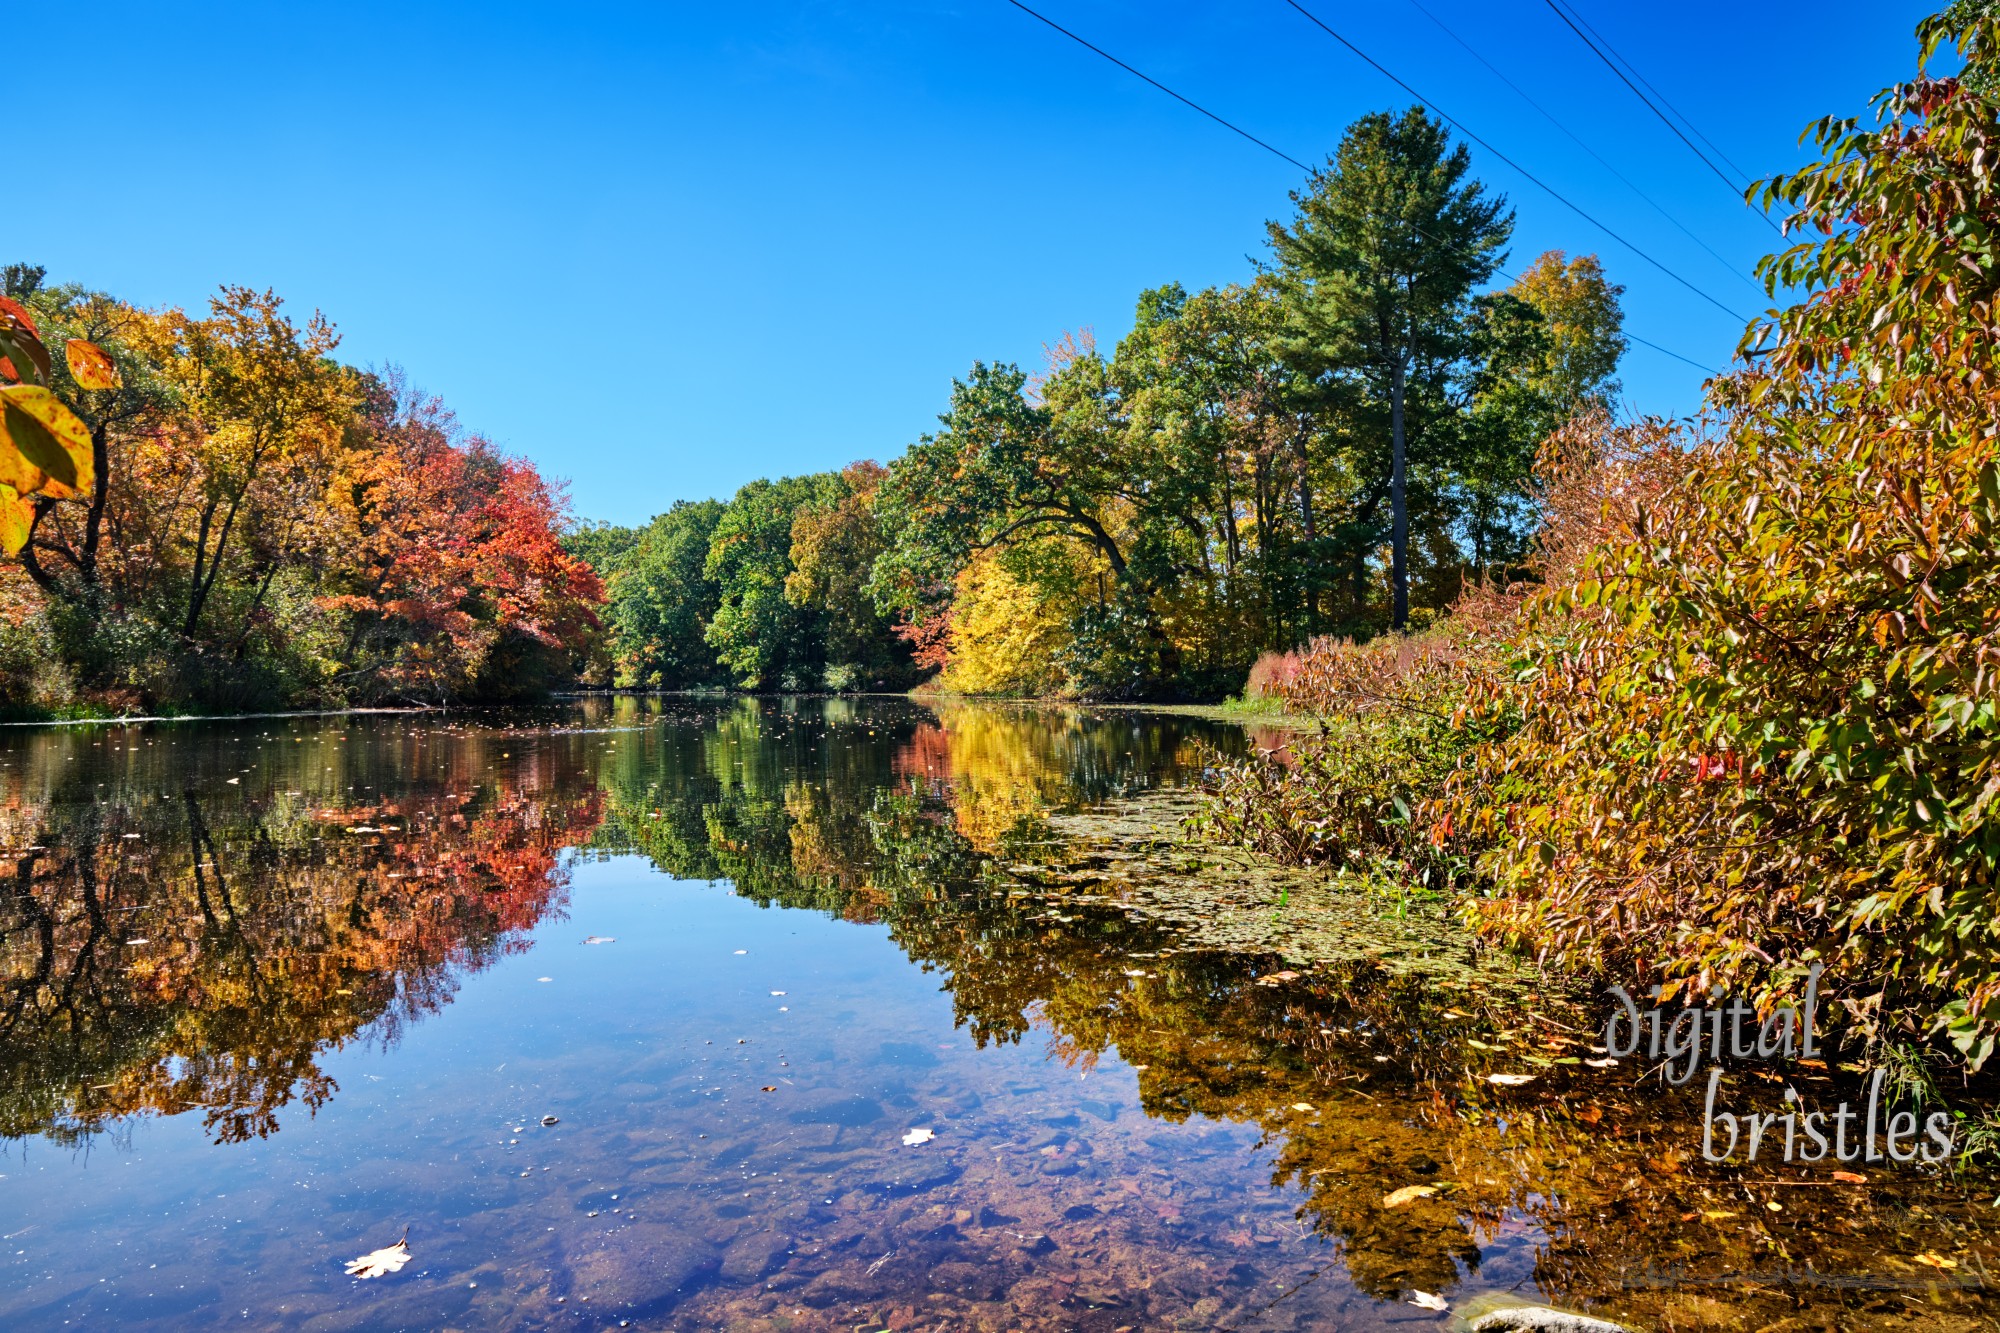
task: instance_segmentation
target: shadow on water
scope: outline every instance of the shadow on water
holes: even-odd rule
[[[1592,1065],[1588,1012],[1465,967],[1424,975],[1359,961],[1305,968],[1205,939],[1200,920],[1141,915],[1027,872],[1073,853],[1070,815],[1188,782],[1198,742],[1242,747],[1239,730],[1187,717],[875,700],[617,700],[527,714],[133,727],[21,734],[0,767],[0,840],[15,868],[0,890],[0,1132],[14,1140],[0,1191],[35,1190],[28,1240],[6,1225],[0,1320],[31,1328],[89,1315],[162,1326],[197,1325],[222,1302],[273,1326],[812,1328],[1443,1327],[1412,1295],[1510,1291],[1659,1328],[1986,1328],[1996,1184],[1986,1175],[1872,1164],[1861,1184],[1833,1182],[1829,1165],[1703,1163],[1699,1098]],[[98,1138],[150,1171],[148,1201],[190,1199],[237,1154],[264,1152],[201,1265],[167,1255],[183,1224],[118,1197],[86,1198]],[[1733,1106],[1772,1110],[1787,1085],[1822,1104],[1865,1097],[1850,1071],[1749,1068],[1726,1081]],[[624,935],[588,951],[593,1000],[539,1015],[591,913],[615,909]],[[421,1267],[371,1284],[341,1279],[336,1261],[395,1238],[386,1218],[412,1219]],[[108,1279],[99,1256],[50,1254],[91,1232],[149,1254],[146,1282]],[[342,1084],[336,1066],[370,1080],[433,1079],[421,1109]],[[199,1144],[148,1137],[151,1119],[201,1127]],[[537,1140],[521,1088],[563,1112]],[[733,896],[674,897],[666,880],[727,883]],[[304,1188],[359,1154],[366,1182]],[[489,1088],[495,1050],[529,1082]],[[473,999],[471,981],[490,972],[505,998]],[[251,1181],[291,1172],[303,1182],[291,1195]],[[740,980],[753,961],[787,983]]]

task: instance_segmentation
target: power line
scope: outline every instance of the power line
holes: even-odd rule
[[[1008,0],[1017,8],[1147,83],[1227,129],[1274,154],[1303,171],[1311,173],[1313,169],[1234,124],[1162,84],[1017,0]]]
[[[1621,336],[1657,352],[1699,369],[1712,376],[1719,375],[1721,372],[1638,336],[1621,330]]]
[[[1640,89],[1612,57],[1597,45],[1555,0],[1546,0],[1550,8],[1593,53],[1623,82],[1725,185],[1739,201],[1750,207],[1744,196],[1744,188],[1731,179],[1695,145],[1673,120]],[[1764,213],[1752,208],[1752,212],[1764,219],[1768,225],[1782,234],[1782,229]]]
[[[1288,4],[1313,24],[1332,37],[1460,132],[1508,165],[1529,181],[1660,271],[1733,318],[1747,322],[1747,317],[1729,307],[1610,228],[1466,127],[1302,6],[1297,0],[1285,0]]]
[[[1594,27],[1574,4],[1564,0],[1565,6],[1574,18],[1691,132],[1744,180],[1746,187],[1752,180],[1751,174],[1736,164],[1711,140],[1654,85],[1648,81],[1635,64],[1625,57]]]
[[[1030,8],[1018,0],[1008,0],[1009,3],[1063,35],[1162,92],[1263,149],[1312,176],[1318,176],[1319,172],[1196,103]],[[1694,360],[1621,330],[1624,337],[1712,375],[1720,373]],[[1510,282],[1519,283],[1519,277],[1496,266],[1496,272]],[[1436,244],[1444,244],[1419,228],[1413,227],[1419,236]]]
[[[1457,33],[1417,0],[1408,1],[1414,7],[1593,159],[1732,274],[1762,295],[1763,289],[1739,267],[1718,252],[1636,184],[1518,85]]]

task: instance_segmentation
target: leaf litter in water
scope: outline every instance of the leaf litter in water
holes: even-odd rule
[[[1406,1303],[1422,1308],[1437,1311],[1444,1311],[1449,1309],[1449,1302],[1441,1296],[1423,1291],[1413,1289],[1411,1299]]]
[[[931,1141],[935,1136],[933,1130],[926,1128],[912,1128],[903,1136],[901,1141],[904,1146],[916,1146]]]
[[[1427,1185],[1411,1185],[1397,1189],[1384,1197],[1382,1205],[1386,1208],[1396,1208],[1412,1202],[1418,1199],[1432,1197],[1438,1193],[1438,1187]]]
[[[347,1262],[345,1269],[346,1275],[364,1280],[398,1272],[412,1257],[407,1245],[408,1228],[406,1227],[402,1237],[392,1245],[378,1249]]]
[[[1487,1076],[1487,1081],[1493,1084],[1506,1087],[1512,1087],[1521,1086],[1533,1081],[1536,1076],[1531,1074],[1509,1073],[1495,1073]]]

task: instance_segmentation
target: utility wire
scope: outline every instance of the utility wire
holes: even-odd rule
[[[1690,149],[1730,190],[1735,197],[1782,236],[1782,228],[1766,214],[1752,207],[1744,197],[1744,187],[1733,181],[1689,138],[1671,118],[1642,91],[1616,62],[1553,0],[1546,0],[1550,8],[1593,53]]]
[[[1761,295],[1765,292],[1741,267],[1724,257],[1636,184],[1518,85],[1418,0],[1408,2],[1593,159],[1732,274]]]
[[[1019,0],[1007,0],[1010,4],[1134,76],[1250,142],[1312,176],[1317,176],[1319,172],[1196,103],[1030,8]],[[1635,335],[1621,332],[1623,337],[1712,375],[1721,373],[1712,368]],[[1496,267],[1496,272],[1510,282],[1519,282],[1518,276]],[[1436,244],[1444,244],[1419,228],[1412,227],[1419,236]]]
[[[1017,8],[1128,72],[1220,125],[1310,174],[1313,169],[1234,124],[1162,84],[1017,0],[1008,0]]]
[[[1723,312],[1747,323],[1748,319],[1668,267],[1603,223],[1455,119],[1317,17],[1296,0],[1285,0],[1288,4],[1313,24],[1332,37],[1464,135],[1498,158],[1532,183],[1654,267]]]
[[[1635,64],[1623,56],[1587,19],[1579,8],[1568,0],[1564,0],[1565,6],[1573,18],[1607,51],[1615,58],[1696,137],[1748,184],[1752,179],[1751,174],[1736,164],[1683,113],[1646,79]]]

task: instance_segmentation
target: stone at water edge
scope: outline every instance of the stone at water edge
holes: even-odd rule
[[[1463,1301],[1455,1308],[1452,1327],[1462,1333],[1633,1333],[1626,1326],[1595,1317],[1543,1305],[1523,1303],[1518,1297],[1502,1293],[1484,1293]]]

